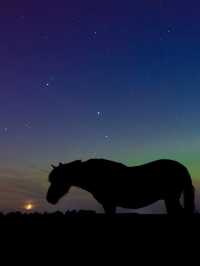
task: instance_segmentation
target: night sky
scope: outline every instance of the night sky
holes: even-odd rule
[[[199,201],[198,190],[200,186],[200,120],[200,5],[199,1],[137,0],[111,1],[107,0],[95,1],[84,0],[30,1],[21,1],[3,1],[0,5],[0,92],[0,211],[23,210],[32,203],[35,211],[49,211],[86,208],[102,211],[102,207],[87,193],[77,189],[72,189],[70,194],[54,207],[45,202],[45,195],[48,187],[47,176],[51,170],[50,163],[67,162],[77,159],[104,158],[119,161],[127,165],[136,165],[161,158],[171,158],[179,161],[187,166],[192,176],[197,192],[197,206]],[[140,212],[165,212],[163,203],[158,203]]]

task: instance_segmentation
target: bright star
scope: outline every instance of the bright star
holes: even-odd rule
[[[28,121],[25,125],[26,128],[30,129],[31,127],[31,123],[29,122]]]

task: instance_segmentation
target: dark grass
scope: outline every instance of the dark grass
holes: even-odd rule
[[[96,214],[95,212],[82,211],[78,212],[67,212],[64,214],[59,212],[48,214],[31,213],[33,214],[11,213],[6,215],[0,214],[0,237],[1,251],[1,255],[9,250],[9,254],[17,250],[19,262],[26,253],[32,259],[28,259],[28,266],[34,258],[38,262],[41,255],[48,263],[52,263],[52,257],[56,258],[56,265],[62,265],[61,260],[65,259],[66,265],[70,265],[69,260],[75,261],[80,259],[82,264],[92,260],[92,265],[98,265],[98,261],[103,260],[102,265],[107,264],[107,258],[112,257],[111,265],[117,264],[121,258],[121,265],[130,265],[126,258],[133,260],[138,256],[140,260],[144,260],[150,264],[161,257],[160,265],[169,258],[176,256],[182,260],[184,256],[189,254],[189,249],[193,248],[192,258],[195,258],[194,248],[198,248],[198,244],[200,237],[200,215],[196,214],[189,217],[179,216],[158,215],[124,214],[118,214],[111,216],[107,216],[104,214]],[[6,258],[12,258],[11,254]]]
[[[46,232],[66,234],[68,235],[77,233],[88,234],[100,234],[100,231],[117,234],[124,233],[139,235],[140,234],[147,233],[151,234],[152,232],[165,234],[167,231],[179,233],[183,234],[189,232],[189,233],[196,230],[196,232],[200,231],[200,215],[196,214],[189,216],[172,216],[164,214],[162,215],[145,215],[134,213],[128,213],[111,215],[97,214],[92,211],[84,211],[74,212],[76,211],[68,212],[64,213],[60,212],[39,214],[41,213],[31,213],[29,214],[17,212],[16,213],[0,214],[0,228],[6,230],[18,232],[28,231],[26,233],[32,234],[35,230],[38,231]]]

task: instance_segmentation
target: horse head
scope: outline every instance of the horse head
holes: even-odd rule
[[[48,190],[46,198],[48,202],[52,204],[56,204],[59,200],[60,198],[66,194],[67,194],[74,182],[76,176],[79,172],[80,168],[82,162],[79,160],[78,160],[65,164],[59,163],[59,165],[57,166],[52,165],[53,170],[50,172],[49,177],[50,186]]]

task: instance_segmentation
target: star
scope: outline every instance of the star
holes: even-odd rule
[[[31,124],[32,123],[28,122],[26,124],[25,122],[25,127],[29,129],[31,129]]]
[[[6,127],[3,129],[6,134],[8,132],[8,128]]]
[[[170,33],[172,32],[172,28],[168,28],[167,32]]]
[[[96,37],[97,33],[95,30],[94,32],[90,33],[89,40],[95,40],[95,35]]]

